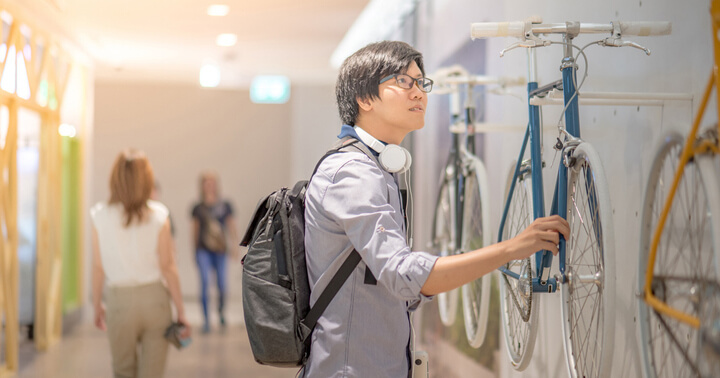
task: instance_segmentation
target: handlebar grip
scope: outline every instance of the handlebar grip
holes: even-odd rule
[[[501,37],[507,36],[512,37],[523,38],[525,34],[525,22],[519,21],[512,22],[489,22],[473,23],[471,26],[471,38],[474,39],[478,38]]]
[[[525,77],[519,76],[517,77],[501,77],[499,80],[499,84],[503,85],[504,86],[521,86],[527,84],[527,81]]]
[[[661,21],[641,21],[627,22],[619,21],[622,36],[630,35],[635,36],[648,36],[667,35],[671,34],[672,28],[671,22]]]

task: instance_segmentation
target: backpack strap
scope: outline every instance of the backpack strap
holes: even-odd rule
[[[324,311],[355,269],[362,259],[357,251],[354,248],[350,254],[332,278],[304,319],[302,320],[302,324],[312,330],[315,326],[317,321]],[[310,179],[314,176],[323,161],[329,156],[339,152],[349,146],[354,146],[364,152],[369,153],[366,147],[364,151],[358,147],[361,143],[356,139],[351,136],[346,136],[335,143],[331,149],[327,151],[323,157],[319,160],[314,169]],[[307,187],[306,182],[303,181],[296,184],[293,189],[293,193],[299,193]],[[366,269],[366,275],[370,271]]]
[[[313,307],[311,308],[306,317],[302,322],[305,326],[312,330],[315,326],[317,321],[337,293],[344,284],[361,260],[361,256],[354,248],[353,250],[332,278],[327,286],[321,294]]]
[[[331,149],[326,152],[320,159],[316,165],[312,173],[311,178],[312,178],[319,168],[322,162],[329,156],[339,152],[346,147],[354,145],[362,144],[359,141],[351,136],[346,136],[335,143]]]
[[[363,143],[355,143],[351,145],[359,150],[369,157],[377,166],[377,167],[381,169],[381,171],[384,170],[380,164],[378,158],[375,153],[374,153]]]
[[[334,297],[344,284],[362,259],[357,251],[354,248],[350,254],[332,278],[327,286],[320,295],[314,306],[310,310],[307,315],[302,324],[312,330],[315,326],[317,321]],[[364,144],[351,136],[346,136],[340,140],[319,160],[314,169],[311,178],[317,171],[321,163],[329,156],[339,152],[347,147],[352,146],[364,153],[380,167],[377,158]],[[371,271],[366,266],[364,284],[377,285],[377,281]],[[298,193],[306,187],[304,184],[301,188],[297,187],[302,183],[298,183],[293,189],[293,193]]]

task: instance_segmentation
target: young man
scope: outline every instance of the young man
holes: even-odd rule
[[[424,252],[411,252],[407,244],[403,208],[396,175],[378,166],[377,160],[352,147],[346,152],[333,154],[323,161],[312,180],[306,194],[306,258],[313,305],[334,274],[355,248],[361,256],[361,261],[319,319],[312,335],[311,352],[305,370],[305,377],[407,377],[410,371],[410,312],[432,296],[458,287],[492,271],[511,260],[526,258],[538,250],[545,249],[557,253],[560,231],[567,239],[569,231],[567,222],[558,216],[538,219],[515,238],[465,254],[441,258]],[[406,43],[385,41],[368,45],[347,58],[340,69],[336,90],[338,107],[343,124],[340,137],[352,136],[369,144],[366,133],[385,144],[400,144],[408,133],[423,128],[427,97],[433,83],[424,78],[422,55]]]

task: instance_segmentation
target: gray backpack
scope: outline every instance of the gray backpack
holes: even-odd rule
[[[242,292],[245,323],[254,358],[258,363],[280,367],[296,367],[304,365],[309,355],[311,334],[318,319],[350,275],[361,259],[357,251],[353,250],[311,309],[309,304],[310,292],[305,261],[304,230],[305,191],[310,181],[300,181],[291,189],[283,188],[272,193],[260,201],[240,245],[248,247],[248,253],[243,257]],[[313,175],[323,160],[334,153],[343,152],[352,146],[368,154],[369,150],[355,139],[346,136],[323,156],[316,166]]]

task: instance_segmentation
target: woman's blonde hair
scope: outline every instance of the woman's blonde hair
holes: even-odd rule
[[[135,149],[128,149],[121,152],[116,159],[112,171],[110,179],[110,190],[111,194],[109,202],[111,204],[119,203],[123,205],[125,212],[125,227],[129,226],[135,220],[141,222],[148,208],[147,202],[150,197],[154,184],[154,177],[152,168],[146,156],[142,151]]]
[[[210,170],[206,170],[200,174],[199,181],[199,192],[200,202],[204,202],[206,194],[205,192],[204,183],[208,180],[213,180],[215,183],[215,190],[214,194],[217,200],[219,200],[220,193],[219,186],[219,175],[214,171]]]

